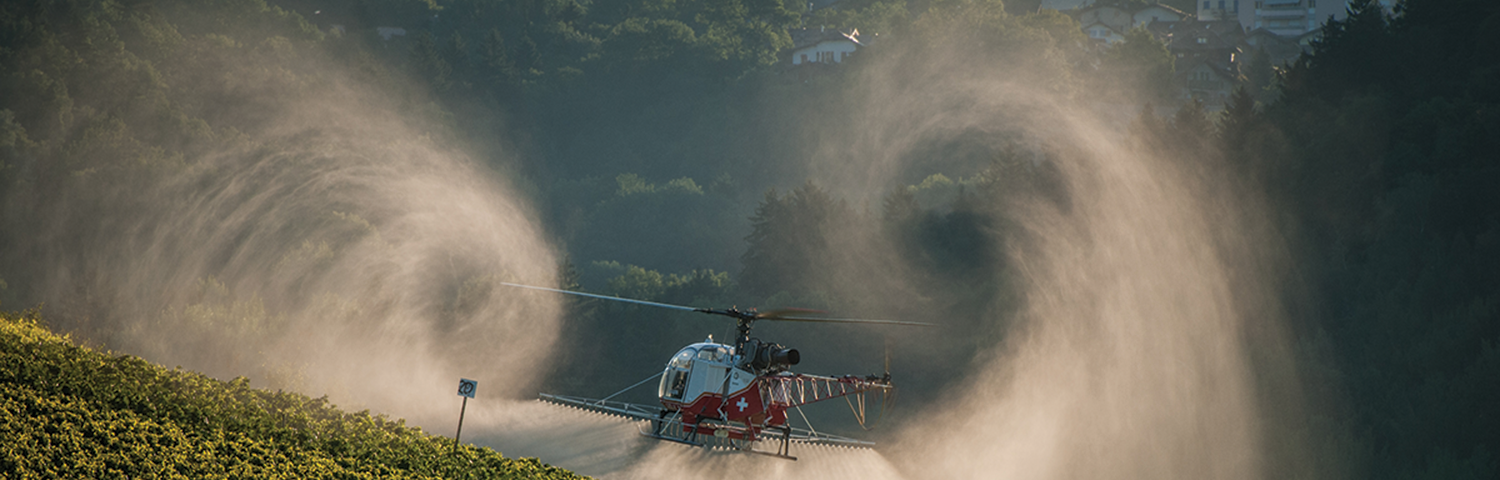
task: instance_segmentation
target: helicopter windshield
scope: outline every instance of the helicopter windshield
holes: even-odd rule
[[[698,349],[689,347],[683,349],[670,360],[664,371],[660,382],[658,394],[660,398],[682,399],[692,362]]]
[[[694,354],[695,349],[688,348],[681,351],[672,358],[669,362],[669,367],[681,368],[685,369],[690,367]]]
[[[727,348],[719,346],[710,346],[702,348],[697,355],[698,359],[716,362],[725,362],[729,356]]]

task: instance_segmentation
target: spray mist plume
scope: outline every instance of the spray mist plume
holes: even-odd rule
[[[478,380],[489,398],[523,398],[558,334],[560,305],[552,298],[519,295],[498,285],[507,279],[553,279],[557,262],[520,195],[489,166],[445,145],[444,131],[390,98],[402,98],[337,72],[325,60],[302,69],[241,64],[223,75],[231,79],[230,94],[249,98],[247,111],[217,114],[253,116],[254,132],[219,132],[218,146],[114,187],[93,190],[87,181],[54,197],[66,200],[43,206],[44,221],[19,248],[36,267],[27,286],[60,328],[85,341],[168,365],[178,365],[223,379],[243,375],[259,386],[322,395],[347,408],[369,408],[446,429],[454,386],[460,376]]]
[[[951,40],[938,39],[924,48],[886,56],[854,88],[867,107],[845,132],[848,144],[827,146],[814,168],[833,189],[858,192],[893,183],[914,166],[909,152],[924,139],[981,135],[1014,164],[999,172],[1031,179],[1053,178],[1051,185],[1021,186],[983,200],[987,211],[1009,227],[990,232],[1016,283],[996,282],[995,298],[1004,298],[1012,284],[1020,290],[1020,307],[996,310],[978,322],[1005,325],[1003,339],[981,351],[958,381],[924,412],[913,412],[882,451],[907,478],[1254,478],[1267,475],[1259,379],[1271,377],[1290,383],[1288,371],[1255,373],[1250,348],[1281,348],[1274,296],[1267,294],[1277,250],[1258,219],[1263,205],[1235,185],[1212,158],[1177,159],[1132,140],[1129,128],[1138,111],[1135,102],[1114,105],[1097,97],[1076,97],[1056,88],[1065,77],[1042,54],[989,66]],[[892,255],[872,240],[862,250],[869,256]]]
[[[926,164],[910,155],[923,141],[977,134],[1030,155],[1020,167],[1055,173],[1054,195],[1006,195],[986,199],[986,212],[1017,227],[989,232],[1016,282],[992,281],[995,298],[1020,296],[1023,305],[952,323],[1005,332],[967,364],[923,364],[922,369],[956,371],[957,381],[924,411],[906,410],[876,450],[804,448],[799,462],[706,452],[641,439],[627,422],[530,403],[502,401],[471,408],[471,440],[587,473],[622,478],[703,478],[738,472],[777,478],[1256,478],[1264,475],[1263,416],[1250,354],[1247,311],[1260,311],[1275,324],[1275,298],[1264,293],[1276,257],[1255,220],[1255,198],[1225,199],[1235,190],[1207,164],[1190,167],[1129,142],[1124,130],[1132,111],[1078,101],[1065,87],[1068,58],[1052,58],[1046,46],[993,58],[977,55],[967,38],[915,38],[904,51],[892,51],[866,66],[849,88],[850,122],[828,125],[808,173],[831,190],[856,198],[896,184]],[[193,158],[179,173],[123,191],[70,192],[71,196],[122,205],[103,236],[46,225],[22,248],[48,269],[30,288],[61,312],[64,326],[117,349],[222,377],[245,375],[269,387],[329,394],[337,404],[368,406],[442,430],[452,422],[455,378],[479,379],[481,395],[511,400],[530,396],[562,329],[560,299],[502,288],[498,282],[552,283],[558,261],[513,186],[432,137],[374,90],[342,76],[291,97],[265,98],[272,124],[249,140]],[[917,292],[898,275],[870,275],[870,268],[903,268],[892,247],[869,235],[842,235],[847,279],[887,278],[882,288]],[[921,336],[917,349],[938,352],[970,331]],[[1258,340],[1274,349],[1281,345],[1273,324]],[[79,216],[91,213],[62,203],[48,211]],[[855,281],[832,287],[858,293]]]
[[[1132,139],[1130,128],[1141,104],[1124,95],[1101,99],[1070,93],[1067,62],[1047,46],[1009,48],[996,59],[961,33],[931,37],[880,53],[848,84],[846,122],[813,122],[821,142],[807,172],[831,190],[869,206],[872,196],[941,160],[912,156],[925,141],[980,137],[1013,162],[996,181],[1017,187],[998,196],[979,196],[983,211],[1008,227],[986,232],[1002,250],[994,252],[1014,281],[990,280],[993,298],[1020,298],[1020,306],[995,305],[980,319],[948,319],[952,332],[914,336],[919,371],[958,371],[957,380],[922,410],[904,409],[899,425],[881,435],[878,450],[829,454],[794,463],[691,451],[672,445],[641,447],[629,440],[615,446],[620,455],[641,455],[621,466],[591,460],[583,471],[613,478],[704,478],[736,471],[777,478],[1259,478],[1274,471],[1307,473],[1305,459],[1275,458],[1265,445],[1299,440],[1264,437],[1274,408],[1299,409],[1294,367],[1284,362],[1254,363],[1257,354],[1289,359],[1272,286],[1283,251],[1264,220],[1264,205],[1213,159],[1180,159]],[[898,253],[873,233],[830,232],[844,267],[826,277],[850,279],[831,288],[879,303],[914,297],[920,286],[906,283]],[[944,350],[990,328],[1004,332],[967,363],[934,364]],[[967,32],[963,18],[953,18],[947,32]],[[1021,37],[1010,42],[1046,41]]]

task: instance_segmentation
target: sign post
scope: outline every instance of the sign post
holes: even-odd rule
[[[475,392],[477,388],[477,382],[472,380],[461,378],[458,390],[458,395],[464,397],[463,403],[461,409],[457,432],[455,436],[455,450],[459,445],[459,438],[461,434],[464,415],[466,410],[467,400],[475,397]]]

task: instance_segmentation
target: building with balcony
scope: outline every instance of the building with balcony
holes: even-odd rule
[[[1347,16],[1348,0],[1196,0],[1197,13],[1199,20],[1238,20],[1246,31],[1263,29],[1280,36],[1295,37],[1318,30],[1330,19],[1343,19]],[[1379,0],[1380,4],[1389,11],[1394,5],[1396,0]]]
[[[1221,110],[1235,87],[1241,83],[1237,72],[1231,67],[1225,66],[1208,59],[1196,59],[1178,64],[1174,80],[1180,87],[1180,99],[1185,102],[1196,99],[1202,102],[1207,110],[1212,111]]]

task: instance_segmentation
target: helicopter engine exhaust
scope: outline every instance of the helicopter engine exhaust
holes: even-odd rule
[[[800,353],[795,348],[788,348],[778,344],[755,341],[750,345],[753,353],[749,358],[751,358],[751,366],[758,371],[772,371],[781,370],[793,365],[800,363]]]
[[[800,354],[797,349],[787,348],[774,348],[770,350],[771,363],[774,365],[790,366],[800,363]]]

